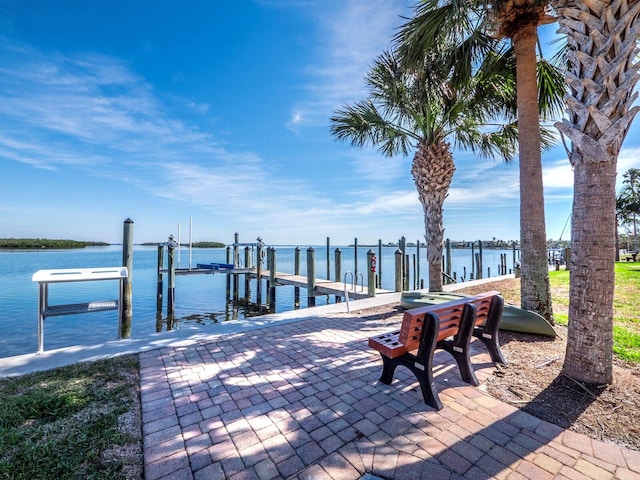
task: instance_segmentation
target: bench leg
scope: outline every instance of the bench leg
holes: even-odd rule
[[[423,397],[424,402],[437,410],[441,410],[443,406],[439,398],[433,377],[432,368],[432,354],[424,363],[415,356],[409,353],[393,359],[383,356],[383,373],[379,381],[385,384],[391,384],[395,369],[398,365],[402,365],[410,370],[418,380]]]
[[[438,392],[433,379],[432,360],[432,355],[429,363],[424,366],[425,370],[421,370],[422,365],[415,363],[413,368],[411,368],[419,382],[425,404],[431,406],[437,410],[442,410],[443,405],[439,398]]]
[[[474,330],[474,336],[481,340],[489,352],[491,359],[494,363],[501,363],[506,365],[507,361],[502,352],[499,343],[499,323],[502,317],[504,306],[504,299],[500,296],[495,296],[492,300],[487,317],[487,319],[484,326],[479,327]]]
[[[399,357],[392,359],[385,356],[381,355],[383,362],[383,371],[379,381],[387,385],[391,384],[395,370],[398,365],[404,366],[410,370],[418,380],[422,394],[425,403],[437,410],[441,410],[443,405],[439,398],[433,377],[433,355],[437,340],[437,332],[439,329],[439,320],[433,315],[429,313],[425,319],[424,331],[422,337],[419,349],[417,355],[407,353]]]
[[[459,368],[463,381],[474,386],[479,386],[480,383],[476,376],[473,368],[471,364],[469,349],[468,343],[466,347],[461,351],[446,349],[454,358]],[[455,346],[452,348],[456,348]]]
[[[493,334],[485,332],[483,328],[483,331],[479,331],[474,335],[484,344],[488,351],[490,355],[491,359],[493,363],[500,363],[506,365],[508,363],[501,350],[498,339],[497,331]]]
[[[383,363],[383,369],[382,374],[379,380],[381,382],[388,385],[392,383],[394,373],[395,369],[398,364],[397,362],[381,354],[382,359]]]
[[[433,357],[437,343],[437,337],[439,330],[439,318],[434,313],[428,313],[425,317],[420,345],[416,356],[411,355],[412,363],[407,365],[412,371],[418,380],[422,391],[424,402],[437,410],[441,410],[443,406],[438,394],[433,377]]]
[[[476,306],[469,304],[465,304],[462,314],[458,331],[453,340],[444,340],[437,343],[437,348],[441,348],[449,352],[455,359],[461,374],[463,381],[472,385],[478,386],[479,382],[472,367],[471,362],[469,348],[471,337],[474,331],[476,315]]]

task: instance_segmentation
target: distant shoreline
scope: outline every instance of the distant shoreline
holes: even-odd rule
[[[110,244],[105,242],[83,241],[79,241],[64,239],[50,239],[28,238],[0,238],[0,250],[11,250],[26,249],[31,250],[54,249],[79,249],[88,247],[105,246],[110,246]]]
[[[225,243],[210,241],[205,241],[201,242],[194,242],[190,245],[187,243],[181,243],[180,246],[183,247],[187,247],[191,246],[193,248],[221,248],[225,247]],[[139,245],[143,246],[154,246],[163,245],[167,242],[146,242]]]
[[[0,251],[5,250],[35,250],[58,249],[80,249],[90,247],[106,247],[119,244],[111,244],[106,242],[90,241],[78,241],[66,239],[51,239],[29,238],[0,238]],[[224,243],[209,241],[204,242],[193,242],[191,246],[194,248],[221,248],[226,247]],[[146,246],[158,246],[163,242],[146,242],[139,245]],[[182,243],[181,247],[187,247],[190,245]]]

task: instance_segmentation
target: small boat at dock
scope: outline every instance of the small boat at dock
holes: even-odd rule
[[[232,264],[220,263],[211,263],[205,264],[201,263],[197,263],[197,267],[198,269],[221,270],[227,270],[234,269],[234,265]]]
[[[557,335],[551,324],[543,317],[535,312],[517,307],[513,305],[509,305],[505,303],[502,318],[499,324],[499,328],[503,330],[542,335],[555,338]],[[401,306],[406,309],[410,309],[430,305],[442,303],[466,297],[467,295],[459,293],[447,292],[438,292],[410,291],[401,294]]]

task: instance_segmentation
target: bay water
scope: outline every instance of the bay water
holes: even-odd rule
[[[63,250],[0,250],[0,358],[35,352],[37,347],[38,284],[31,280],[33,274],[40,269],[92,268],[122,265],[122,245]],[[164,288],[165,298],[162,313],[156,312],[157,270],[157,247],[136,245],[133,252],[132,291],[132,338],[151,333],[180,328],[187,325],[214,332],[218,323],[249,317],[256,314],[241,307],[230,305],[226,297],[226,274],[177,276],[175,286],[175,318],[170,322],[166,315],[166,274]],[[117,311],[108,311],[88,314],[49,317],[45,320],[44,337],[45,350],[106,342],[117,338]],[[49,305],[117,299],[117,281],[98,281],[49,284]],[[364,282],[357,277],[358,286],[366,283],[367,252],[371,249],[379,257],[378,247],[359,246],[357,253],[353,246],[331,246],[328,253],[331,280],[335,273],[335,249],[340,248],[342,255],[342,281],[346,272],[356,272],[363,272]],[[179,268],[196,267],[197,263],[226,263],[226,248],[195,249],[179,249]],[[394,290],[395,254],[397,247],[383,247],[381,258],[377,258],[378,273],[382,274],[382,289]],[[501,254],[506,254],[508,269],[513,269],[513,254],[511,250],[483,249],[483,276],[496,276],[499,272]],[[414,273],[419,266],[420,277],[427,286],[428,271],[425,248],[419,248],[419,259],[415,247],[407,247],[406,253],[410,260],[410,289],[419,288],[420,283],[414,280]],[[327,249],[325,245],[300,248],[300,273],[306,275],[307,248],[314,248],[316,278],[325,278],[327,274]],[[460,280],[465,272],[467,281],[472,273],[472,251],[467,248],[452,249],[452,270]],[[273,246],[276,250],[276,268],[278,272],[294,273],[295,246]],[[278,286],[277,290],[276,313],[294,309],[294,286]],[[317,306],[336,301],[333,297],[321,296],[316,299]],[[306,289],[300,289],[301,307],[307,307]],[[243,296],[244,277],[240,275],[240,296]],[[255,301],[255,281],[251,281],[252,301]],[[267,298],[266,290],[263,286],[263,304]],[[242,248],[239,257],[245,258]]]

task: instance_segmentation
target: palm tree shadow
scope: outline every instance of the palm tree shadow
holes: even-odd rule
[[[505,470],[531,454],[536,454],[547,445],[557,440],[564,430],[571,428],[603,391],[596,388],[589,388],[561,373],[534,397],[517,405],[518,410],[498,419],[452,444],[443,452],[436,455],[432,460],[436,460],[444,469],[449,470],[454,474],[471,475],[475,478],[488,479],[499,477]],[[468,452],[470,464],[451,462],[452,453]],[[468,450],[469,445],[487,445],[487,438],[490,442],[485,452],[477,452],[478,458],[474,458],[472,452]],[[396,471],[393,476],[399,479],[402,472]],[[485,365],[473,363],[477,368]]]
[[[547,382],[547,386],[538,393],[530,400],[518,404],[519,409],[525,412],[566,429],[571,427],[576,421],[600,395],[603,390],[596,388],[590,388],[575,380],[559,372],[556,377]],[[526,348],[534,348],[542,342],[555,342],[552,338],[509,332],[501,332],[500,344],[504,346],[513,341],[532,345]],[[555,358],[550,361],[560,360],[559,358]]]
[[[451,437],[445,430],[441,439],[434,429],[434,438],[445,444],[447,449],[422,462],[407,463],[392,470],[374,464],[372,473],[388,478],[429,478],[443,478],[448,475],[459,475],[482,479],[498,478],[519,462],[532,454],[537,455],[545,446],[558,441],[564,430],[569,429],[599,397],[603,390],[587,387],[560,373],[532,398],[517,404],[517,411],[505,403],[500,410],[509,412],[489,423],[484,423],[483,427],[449,444]],[[458,371],[454,368],[455,375],[446,379],[436,377],[437,388],[442,396],[451,395],[452,391],[466,385],[458,376]],[[471,353],[475,369],[494,368],[491,362],[476,361],[477,353],[484,353],[484,347],[478,342],[472,342]],[[457,414],[448,402],[444,402],[449,412],[437,413],[453,419]],[[451,358],[442,351],[439,360],[451,364]],[[419,396],[421,390],[411,387],[412,393]],[[474,416],[471,412],[467,417],[473,420]],[[536,336],[535,341],[546,341]],[[395,396],[395,392],[389,391],[390,396]],[[424,405],[424,410],[432,408]]]
[[[451,475],[479,479],[489,479],[498,478],[511,468],[515,469],[521,460],[541,452],[545,446],[555,441],[597,398],[598,392],[590,390],[591,394],[584,392],[565,377],[559,375],[552,383],[522,408],[496,420],[478,431],[447,445],[446,449],[430,458],[420,464],[406,464],[392,471],[378,470],[374,464],[374,472],[386,478],[406,478],[419,472],[420,478],[444,478]],[[562,405],[562,415],[558,415],[558,407],[545,410],[544,406],[555,403]],[[528,406],[535,406],[532,410]]]
[[[590,388],[577,381],[570,378],[561,373],[543,390],[531,400],[524,404],[520,409],[536,417],[566,429],[570,428],[578,419],[601,394],[603,390],[595,388]]]

